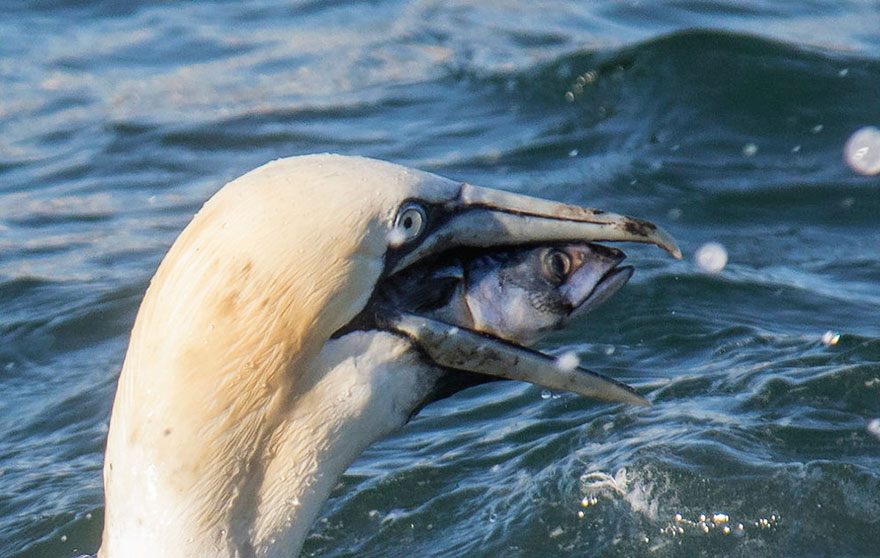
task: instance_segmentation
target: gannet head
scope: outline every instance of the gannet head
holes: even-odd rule
[[[649,222],[475,186],[377,160],[331,155],[313,155],[273,161],[229,183],[214,195],[175,241],[150,284],[135,323],[114,403],[104,470],[107,505],[101,556],[271,556],[296,554],[310,524],[339,475],[366,445],[399,425],[425,401],[437,368],[511,377],[607,399],[640,403],[639,398],[611,380],[543,366],[540,355],[518,353],[515,345],[475,334],[453,335],[444,323],[385,308],[374,311],[369,302],[384,280],[462,246],[477,249],[556,242],[629,241],[655,244],[680,257],[673,238]]]

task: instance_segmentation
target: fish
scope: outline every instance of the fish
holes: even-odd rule
[[[552,331],[558,330],[596,308],[613,296],[633,275],[633,267],[620,265],[626,256],[621,250],[593,243],[581,243],[501,249],[485,252],[461,252],[444,256],[444,261],[415,267],[391,277],[379,292],[375,305],[403,309],[452,325],[489,334],[510,342],[526,346],[534,345]]]

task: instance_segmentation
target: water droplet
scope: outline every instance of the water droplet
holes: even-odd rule
[[[551,396],[551,392],[548,390],[542,390],[541,394],[541,398],[544,399],[549,399]]]
[[[566,351],[556,358],[555,364],[558,369],[562,371],[569,372],[574,370],[579,366],[580,362],[578,355],[573,351]]]
[[[227,222],[228,223],[223,223],[222,228],[225,229],[229,229],[230,227],[229,223]]]
[[[755,155],[758,151],[758,146],[754,143],[749,143],[744,146],[742,151],[744,156],[750,157]]]
[[[818,125],[813,126],[811,130],[812,134],[817,134],[821,132],[824,128],[824,125],[820,124],[816,124]]]
[[[386,237],[387,243],[389,247],[395,248],[401,246],[406,240],[406,236],[404,232],[399,228],[396,227],[389,231]]]
[[[66,542],[68,538],[66,535],[62,535],[60,538],[61,542]]]
[[[574,93],[570,91],[568,91],[565,93],[565,97],[566,101],[571,102],[575,101],[574,100]]]
[[[840,334],[830,331],[826,331],[823,335],[821,339],[822,343],[826,345],[835,345],[839,342],[840,338]]]
[[[844,158],[849,167],[855,172],[865,176],[871,176],[880,174],[880,129],[869,125],[858,130],[851,135],[844,146]]]
[[[728,261],[728,254],[724,246],[716,242],[709,242],[702,245],[695,253],[695,260],[697,265],[702,271],[713,274],[720,273],[725,267]]]
[[[880,418],[874,418],[868,422],[867,427],[867,431],[874,436],[880,440]]]
[[[489,517],[489,521],[492,523],[494,523],[497,519],[497,514],[493,513],[490,513]]]
[[[838,74],[839,77],[845,77],[848,75],[849,71],[849,69],[848,68],[844,68],[839,71]]]
[[[576,149],[572,149],[568,154],[569,157],[575,157],[579,154],[579,150]]]

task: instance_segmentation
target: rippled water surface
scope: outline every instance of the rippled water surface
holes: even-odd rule
[[[880,177],[854,174],[841,158],[847,137],[864,126],[880,126],[880,4],[871,0],[752,1],[350,2],[95,2],[22,0],[0,8],[0,556],[59,557],[96,552],[102,524],[101,462],[113,392],[138,303],[163,253],[205,199],[227,181],[272,158],[321,150],[380,157],[468,181],[650,218],[674,233],[686,254],[680,263],[649,247],[624,246],[638,271],[628,286],[586,321],[544,342],[546,352],[576,351],[585,365],[636,385],[654,403],[649,409],[619,408],[510,382],[486,385],[429,406],[397,435],[372,446],[342,479],[305,545],[305,556],[880,556],[880,422],[880,342]],[[726,248],[729,263],[720,274],[703,273],[693,262],[694,251],[710,240]]]

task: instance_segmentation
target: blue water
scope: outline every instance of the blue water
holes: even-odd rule
[[[649,218],[674,233],[686,254],[680,263],[649,247],[623,246],[638,271],[629,285],[589,319],[544,342],[546,352],[576,351],[585,365],[636,385],[654,402],[650,409],[619,408],[510,382],[482,386],[429,406],[400,433],[369,448],[343,478],[305,545],[305,556],[880,556],[880,441],[869,426],[880,410],[880,178],[855,174],[843,163],[843,144],[857,128],[880,125],[880,4],[872,0],[753,1],[349,2],[109,2],[19,0],[0,8],[0,556],[59,557],[96,552],[102,525],[101,459],[115,384],[139,301],[165,250],[199,207],[223,183],[272,158],[322,150],[379,157],[459,179]],[[694,251],[710,240],[726,246],[730,262],[718,276],[702,272],[693,262]]]

